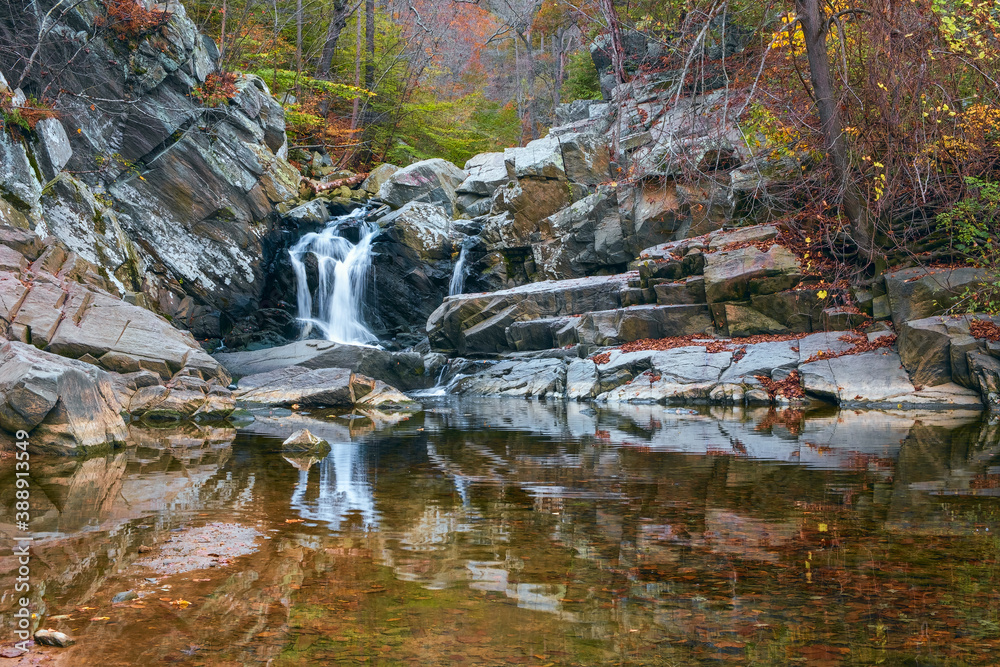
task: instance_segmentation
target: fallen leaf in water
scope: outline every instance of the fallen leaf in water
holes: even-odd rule
[[[61,620],[72,620],[71,616],[66,614],[57,615],[48,617],[48,621]]]
[[[91,621],[101,621],[110,620],[110,617],[104,616],[100,617],[94,617],[89,620]]]
[[[304,521],[304,519],[287,519],[286,518],[285,523],[290,524],[296,523],[300,523]]]
[[[190,602],[182,599],[176,599],[178,600],[171,601],[170,604],[184,608],[190,605]]]
[[[197,578],[192,580],[195,582],[208,582],[212,580],[209,578]]]

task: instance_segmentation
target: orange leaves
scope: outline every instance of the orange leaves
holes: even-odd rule
[[[104,24],[117,34],[119,39],[124,41],[142,36],[164,25],[170,20],[171,12],[164,9],[158,10],[147,10],[136,0],[105,0],[104,4],[106,9],[107,19],[95,20],[95,25]]]
[[[225,72],[217,73],[213,72],[207,76],[203,85],[195,88],[191,94],[204,105],[210,107],[217,107],[227,103],[229,99],[237,94],[235,72]]]

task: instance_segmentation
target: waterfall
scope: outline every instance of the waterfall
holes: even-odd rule
[[[463,242],[458,259],[454,267],[453,274],[450,281],[448,296],[454,296],[463,292],[466,275],[466,263],[468,248],[467,244]]]
[[[303,324],[303,337],[307,336],[315,325],[326,339],[338,343],[366,345],[377,342],[377,338],[365,325],[362,315],[365,285],[372,261],[371,242],[378,230],[377,226],[366,222],[360,224],[360,239],[354,245],[340,234],[344,226],[363,219],[368,210],[361,208],[349,214],[331,219],[322,231],[306,234],[288,251],[296,278],[298,318]],[[315,295],[316,313],[313,307],[314,299],[309,289],[304,258],[310,252],[317,258],[318,282]]]

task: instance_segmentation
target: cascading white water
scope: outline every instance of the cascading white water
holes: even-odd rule
[[[468,248],[466,244],[463,244],[457,261],[454,267],[453,274],[450,281],[448,296],[454,296],[463,292],[466,275],[466,263]]]
[[[357,209],[352,213],[332,219],[322,231],[304,235],[288,252],[296,276],[298,317],[303,324],[303,338],[309,334],[313,326],[318,327],[326,339],[338,343],[367,345],[377,342],[377,338],[363,322],[362,309],[366,281],[372,262],[371,242],[378,230],[377,226],[365,222],[361,223],[359,241],[354,245],[340,234],[344,226],[364,218],[367,209]],[[304,258],[307,253],[312,253],[317,259],[318,281],[315,298],[316,312],[313,307],[314,300],[309,288]]]

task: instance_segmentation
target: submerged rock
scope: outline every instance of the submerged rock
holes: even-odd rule
[[[60,647],[66,647],[76,642],[67,634],[51,629],[40,629],[34,633],[34,639],[36,643],[44,645]]]

